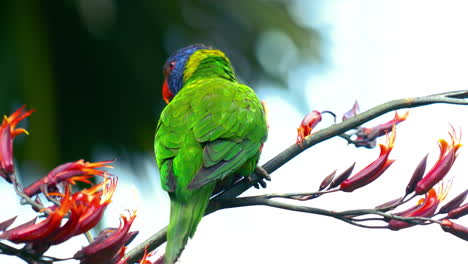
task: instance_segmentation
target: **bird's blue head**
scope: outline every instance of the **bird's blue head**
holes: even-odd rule
[[[176,51],[174,54],[169,57],[164,65],[163,70],[164,76],[165,78],[162,91],[163,98],[166,103],[169,103],[172,98],[182,89],[183,85],[183,80],[185,68],[187,62],[191,55],[196,51],[202,49],[212,49],[211,47],[201,44],[195,44],[183,48]]]

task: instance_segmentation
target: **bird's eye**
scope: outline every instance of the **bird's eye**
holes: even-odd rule
[[[169,68],[168,66],[169,71],[172,71],[175,67],[176,63],[177,62],[173,61],[169,63]]]

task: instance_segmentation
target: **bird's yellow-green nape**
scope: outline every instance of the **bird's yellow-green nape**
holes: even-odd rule
[[[210,50],[202,49],[194,52],[189,58],[185,66],[185,69],[183,77],[184,83],[191,79],[194,75],[203,73],[202,70],[205,69],[210,70],[210,74],[215,74],[220,75],[229,74],[229,78],[235,79],[234,72],[231,66],[230,61],[221,50]],[[217,66],[216,68],[211,67],[213,64]],[[203,67],[205,63],[205,67]]]
[[[214,49],[211,47],[201,44],[195,44],[179,50],[170,57],[169,57],[164,66],[163,71],[165,78],[162,91],[163,97],[166,103],[169,103],[172,99],[182,88],[186,83],[195,77],[203,78],[206,76],[218,76],[235,80],[235,78],[231,64],[229,60],[222,51]]]

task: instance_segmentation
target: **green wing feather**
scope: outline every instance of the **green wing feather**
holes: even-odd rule
[[[173,159],[175,168],[177,157],[183,147],[185,156],[190,156],[185,159],[178,158],[184,162],[193,163],[191,156],[203,155],[199,165],[196,174],[187,173],[190,180],[189,188],[194,189],[215,180],[223,178],[236,172],[245,163],[259,152],[260,147],[266,139],[267,130],[263,108],[254,92],[248,87],[244,85],[227,81],[222,79],[210,79],[203,82],[203,89],[198,89],[199,82],[192,82],[184,88],[164,110],[161,116],[160,123],[156,136],[156,148],[158,164],[160,168],[166,163]],[[161,175],[163,187],[172,191],[168,183],[170,178],[169,170]],[[183,180],[185,188],[189,183]],[[176,170],[175,177],[180,177]],[[193,172],[193,168],[183,170],[189,170]],[[185,152],[190,149],[190,154]],[[193,146],[188,149],[187,145]]]

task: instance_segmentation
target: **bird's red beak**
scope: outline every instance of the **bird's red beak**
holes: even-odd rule
[[[170,101],[174,96],[170,90],[168,86],[167,80],[165,80],[163,84],[162,93],[162,97],[164,101],[168,104]]]

